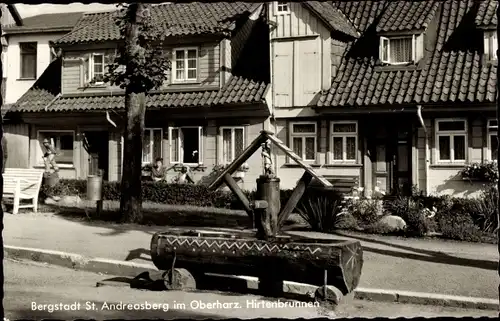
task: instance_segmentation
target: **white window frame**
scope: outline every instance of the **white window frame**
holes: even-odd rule
[[[170,164],[194,165],[203,165],[203,155],[204,157],[203,148],[203,126],[182,126],[180,127],[169,127],[169,158]],[[184,152],[183,143],[184,139],[182,129],[187,128],[197,128],[199,137],[198,151],[199,159],[198,163],[183,163],[182,161],[184,158]],[[179,161],[172,160],[172,134],[173,130],[178,130],[178,149]]]
[[[245,127],[243,126],[223,126],[219,127],[219,145],[220,164],[224,165],[228,165],[235,160],[234,154],[235,156],[235,130],[242,130],[243,140],[243,150],[244,150],[246,146],[245,131]],[[233,157],[230,161],[226,162],[224,159],[223,150],[224,144],[224,140],[223,131],[226,130],[231,130],[231,153]]]
[[[317,122],[308,121],[304,121],[300,122],[290,122],[289,127],[289,135],[290,149],[295,152],[293,144],[293,138],[298,138],[296,137],[302,138],[302,154],[298,156],[305,162],[315,162],[317,158],[317,144],[318,126]],[[305,159],[306,153],[306,138],[314,138],[314,159]],[[314,129],[315,129],[314,133],[294,133],[293,128],[294,130],[294,125],[314,125]]]
[[[491,125],[492,120],[493,121],[498,121],[495,119],[489,119],[487,123],[487,160],[497,162],[497,159],[492,159],[492,149],[491,142],[492,136],[497,136],[497,140],[498,138],[498,122],[496,126]]]
[[[358,141],[359,139],[358,134],[359,130],[358,125],[358,121],[354,120],[343,120],[339,121],[330,121],[330,159],[332,164],[339,163],[358,163]],[[342,159],[335,159],[334,154],[334,137],[342,137]],[[355,159],[347,159],[347,138],[355,138]],[[340,124],[355,124],[356,128],[355,132],[334,132],[334,126]]]
[[[85,84],[89,84],[95,77],[94,64],[94,57],[97,56],[102,56],[103,72],[103,78],[105,74],[105,54],[100,52],[96,52],[94,53],[89,54],[88,58],[87,65],[88,76],[84,75],[85,80]],[[103,85],[105,81],[98,81],[100,82],[95,81],[97,82],[91,84],[96,86]]]
[[[496,30],[494,31],[485,31],[485,35],[484,44],[485,53],[488,57],[489,60],[496,60],[498,59],[497,55],[498,45],[497,36],[497,32]]]
[[[411,61],[405,62],[393,62],[391,58],[391,52],[390,48],[391,40],[410,38],[410,36],[385,37],[383,36],[380,37],[379,56],[381,62],[386,64],[397,65],[402,65],[414,62],[416,61],[416,36],[414,33],[411,37],[412,45]],[[387,42],[387,55],[388,59],[387,60],[383,59],[384,55],[383,48],[385,47],[383,46],[384,42]]]
[[[198,82],[200,69],[199,66],[199,47],[181,47],[179,48],[174,48],[172,53],[172,57],[173,57],[171,66],[172,72],[172,83],[189,83]],[[196,78],[188,78],[188,72],[191,68],[188,68],[188,51],[195,50],[196,52]],[[184,65],[185,77],[182,79],[177,79],[177,61],[176,57],[178,51],[184,51],[185,56],[184,61]]]
[[[441,118],[435,120],[435,152],[437,163],[442,164],[463,164],[467,163],[468,155],[468,124],[467,119],[463,118]],[[465,159],[461,160],[454,160],[454,136],[465,136],[464,153]],[[450,160],[441,160],[440,155],[439,137],[441,136],[450,137]],[[464,122],[464,130],[448,131],[439,131],[439,123],[443,122]]]
[[[75,135],[75,131],[73,130],[53,130],[46,129],[42,130],[37,130],[37,142],[39,145],[40,139],[40,133],[71,133],[73,137],[73,159],[71,164],[65,163],[61,163],[57,162],[57,157],[56,160],[57,164],[59,168],[74,168],[75,166],[75,159],[74,161],[75,153],[75,141],[76,143]],[[37,155],[37,160],[35,165],[38,166],[45,166],[42,158],[43,154],[42,155]],[[51,141],[51,145],[56,149],[55,142]],[[43,150],[41,150],[42,152],[43,153]]]
[[[144,133],[149,130],[150,134],[150,155],[152,156],[154,151],[154,132],[156,131],[160,131],[160,137],[162,138],[160,144],[160,157],[163,157],[163,129],[161,128],[144,128]],[[153,164],[156,160],[152,157],[150,161],[144,161],[144,153],[142,153],[141,158],[142,165]]]
[[[275,1],[274,4],[274,8],[277,16],[278,15],[289,14],[290,12],[290,7],[291,3],[289,2]],[[283,10],[283,8],[286,8],[286,10]],[[281,11],[280,9],[281,7]]]

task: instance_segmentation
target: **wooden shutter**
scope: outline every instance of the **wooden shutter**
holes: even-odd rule
[[[304,106],[312,104],[316,95],[321,90],[321,54],[320,56],[319,38],[311,39],[297,41],[297,56],[296,56],[298,68],[295,78],[297,85],[295,94],[294,105],[299,106]]]
[[[274,49],[273,72],[273,81],[275,100],[275,106],[280,107],[289,107],[293,106],[293,96],[292,98],[293,90],[293,42],[288,41],[286,42],[274,42]]]

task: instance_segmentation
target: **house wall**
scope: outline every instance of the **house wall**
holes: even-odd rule
[[[268,19],[276,25],[271,31],[271,53],[272,63],[273,103],[275,107],[310,106],[315,104],[321,90],[330,88],[331,82],[331,41],[330,32],[320,20],[300,3],[289,3],[290,12],[286,14],[278,14],[275,10],[275,1],[268,4]]]
[[[332,165],[329,152],[331,150],[330,145],[330,120],[335,120],[322,118],[317,118],[306,118],[280,119],[276,121],[277,133],[277,137],[284,142],[287,146],[291,146],[290,141],[289,130],[290,122],[301,121],[312,121],[317,122],[318,135],[317,136],[317,146],[316,161],[310,164],[317,173],[321,175],[332,176],[357,176],[360,180],[360,185],[364,186],[363,178],[364,148],[364,139],[360,134],[358,137],[358,163],[354,164]],[[288,159],[285,153],[277,148],[273,147],[273,153],[277,153],[277,175],[281,180],[281,189],[291,189],[295,187],[298,181],[303,174],[304,170],[295,164],[293,160]],[[360,126],[361,122],[358,122],[358,129]]]
[[[4,104],[10,104],[14,103],[35,83],[36,79],[20,80],[20,50],[19,43],[24,42],[37,42],[37,77],[38,79],[50,63],[51,53],[49,41],[53,41],[63,36],[65,33],[52,33],[48,34],[26,34],[12,35],[8,36],[8,46],[6,54],[6,67],[5,65],[7,81],[6,80],[7,88]]]
[[[7,155],[6,168],[28,168],[29,164],[29,144],[30,146],[29,133],[30,129],[28,124],[3,124],[4,136],[7,143]]]
[[[115,48],[112,43],[98,45],[90,45],[85,48],[78,47],[74,48],[69,47],[64,50],[64,59],[62,77],[62,94],[89,93],[95,93],[113,91],[123,91],[117,86],[104,85],[84,88],[84,67],[82,58],[91,53],[97,52],[105,54],[108,61],[111,61],[115,52]],[[196,39],[191,42],[175,45],[166,45],[165,47],[168,52],[168,58],[172,60],[172,51],[174,48],[191,47],[198,47],[199,78],[196,83],[176,84],[172,83],[171,79],[172,71],[162,89],[186,89],[190,88],[194,89],[202,87],[218,87],[220,83],[220,42],[204,42],[200,39]]]
[[[429,148],[429,156],[430,163],[427,177],[428,181],[429,194],[434,195],[449,195],[455,197],[477,197],[484,187],[482,182],[474,182],[464,181],[458,172],[465,167],[463,164],[451,164],[445,165],[437,163],[435,127],[435,120],[441,118],[451,118],[444,116],[436,116],[423,119],[428,130]],[[466,118],[468,123],[467,154],[467,163],[479,163],[483,161],[489,161],[486,159],[487,141],[487,122],[488,116],[479,114],[460,115],[456,118]],[[416,159],[417,165],[416,180],[416,184],[419,189],[425,191],[425,134],[423,128],[419,126],[416,139],[417,145],[416,151],[417,155]],[[492,113],[491,118],[495,117]]]

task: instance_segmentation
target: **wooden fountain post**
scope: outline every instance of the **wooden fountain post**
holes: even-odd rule
[[[257,229],[256,237],[260,240],[264,240],[270,242],[274,241],[279,231],[278,218],[281,206],[280,197],[280,179],[275,176],[272,170],[272,162],[270,154],[270,143],[268,141],[262,144],[262,153],[264,172],[257,180],[257,188],[256,199],[266,201],[268,206],[262,209],[255,209],[254,216],[254,225]],[[281,275],[279,266],[271,265],[260,266],[259,289],[264,295],[278,297],[283,295],[283,290],[284,280]]]

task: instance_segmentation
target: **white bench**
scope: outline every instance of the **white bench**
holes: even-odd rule
[[[33,208],[34,212],[37,213],[39,191],[42,183],[43,175],[44,171],[38,169],[16,168],[6,168],[3,177],[4,181],[3,194],[3,198],[13,199],[13,214],[17,214],[20,208]],[[32,201],[32,204],[21,204],[22,200]]]

